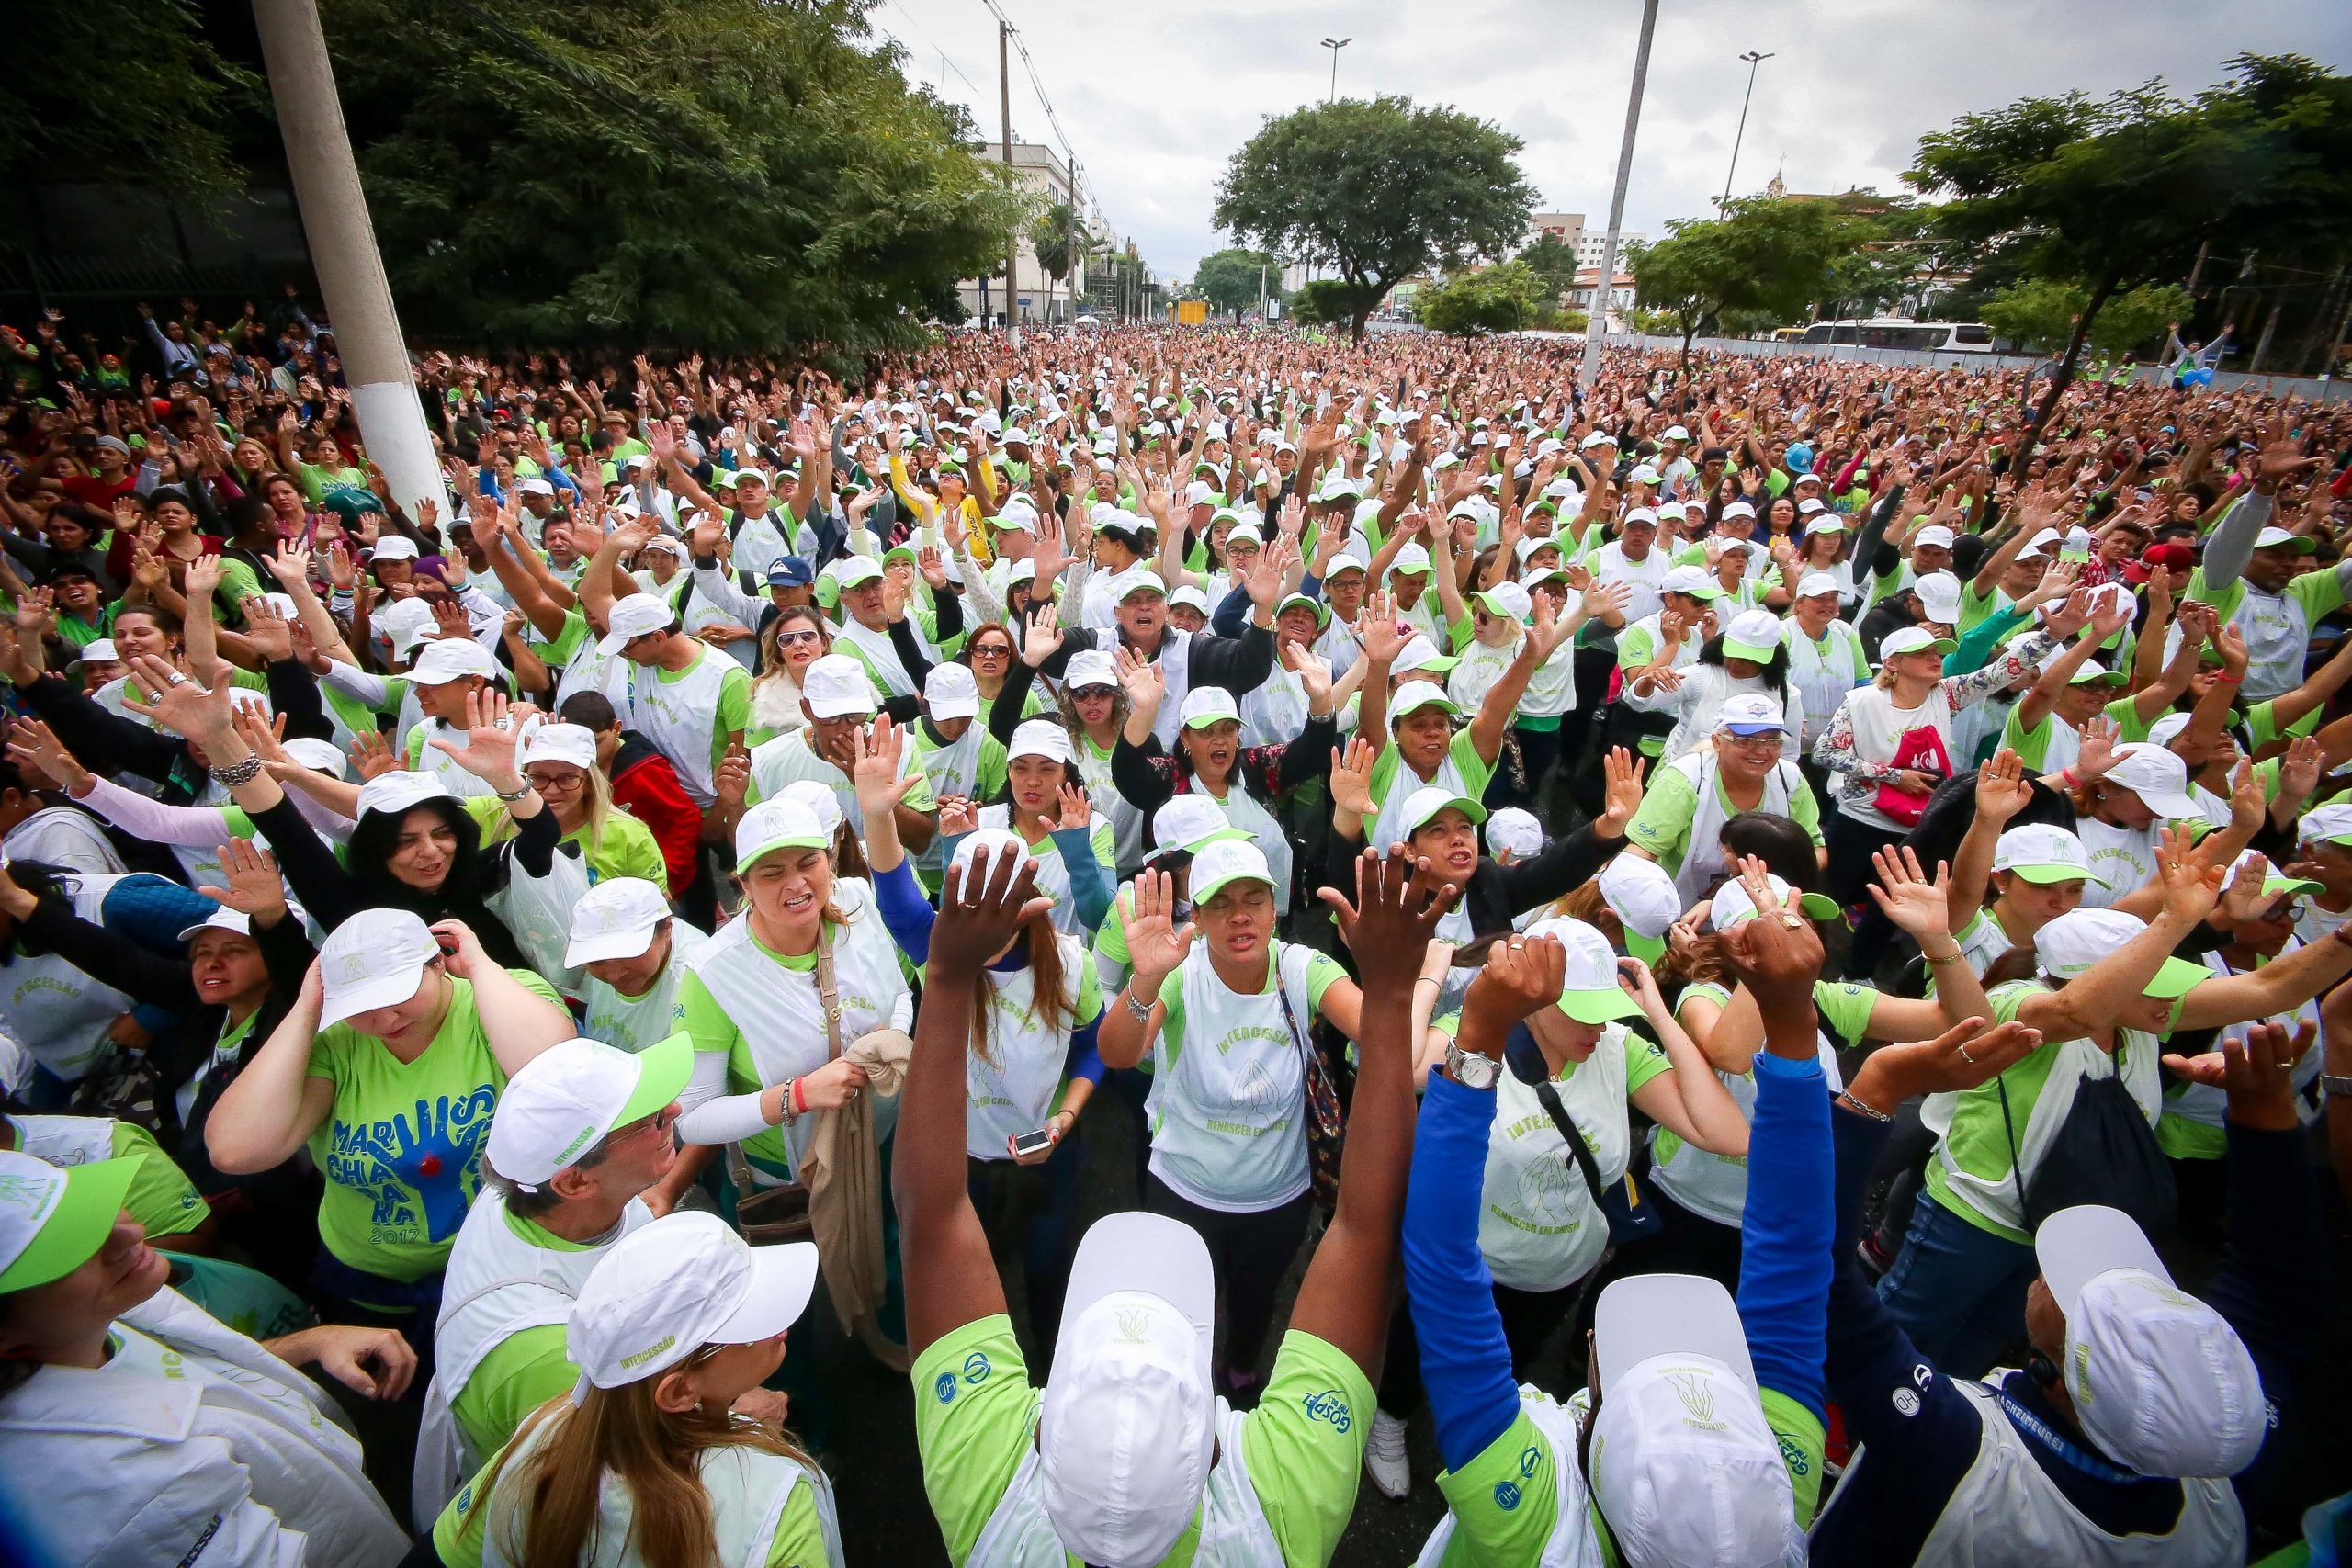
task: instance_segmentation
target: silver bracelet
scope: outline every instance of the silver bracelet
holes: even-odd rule
[[[786,1077],[780,1085],[781,1092],[779,1103],[781,1117],[780,1126],[788,1128],[794,1124],[797,1117],[793,1103],[797,1082],[797,1077]]]
[[[233,788],[252,782],[262,773],[264,764],[258,754],[249,754],[247,758],[240,761],[212,768],[209,771],[212,779],[224,786]]]
[[[1850,1091],[1842,1091],[1838,1098],[1838,1101],[1855,1112],[1870,1120],[1883,1123],[1890,1122],[1894,1119],[1892,1113],[1880,1111],[1855,1098]]]
[[[1131,982],[1124,990],[1124,998],[1129,1013],[1140,1023],[1148,1023],[1151,1014],[1151,1004],[1141,1000],[1136,997]]]

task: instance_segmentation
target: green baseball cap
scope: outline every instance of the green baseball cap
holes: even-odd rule
[[[0,1150],[0,1293],[28,1289],[63,1278],[98,1252],[121,1213],[127,1191],[145,1156],[135,1155],[62,1168],[20,1152]]]

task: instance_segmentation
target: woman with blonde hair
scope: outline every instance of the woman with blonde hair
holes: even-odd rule
[[[648,1223],[615,1245],[589,1276],[569,1314],[566,1347],[582,1370],[572,1395],[545,1404],[440,1517],[432,1536],[440,1560],[501,1568],[703,1568],[707,1564],[778,1563],[840,1568],[844,1561],[831,1485],[823,1472],[782,1429],[783,1397],[761,1387],[782,1362],[788,1329],[806,1309],[816,1283],[818,1249],[808,1242],[752,1248],[709,1213],[682,1212]]]
[[[760,633],[761,665],[753,680],[752,721],[744,739],[749,747],[805,726],[807,720],[801,706],[799,683],[810,663],[831,651],[831,633],[821,614],[813,605],[793,605],[776,614]]]

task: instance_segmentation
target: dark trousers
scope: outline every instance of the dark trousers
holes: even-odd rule
[[[1860,821],[1833,807],[1824,807],[1823,825],[1828,861],[1826,891],[1842,907],[1855,910],[1853,943],[1844,971],[1849,977],[1871,982],[1898,932],[1870,898],[1866,888],[1877,878],[1871,857],[1876,851],[1899,843],[1905,835],[1902,830],[1885,830]]]
[[[1521,1382],[1535,1382],[1535,1365],[1555,1331],[1575,1314],[1579,1297],[1597,1278],[1598,1272],[1553,1292],[1525,1292],[1495,1282],[1490,1288],[1510,1350],[1514,1380]],[[1417,1335],[1408,1301],[1400,1299],[1391,1315],[1389,1337],[1377,1396],[1380,1410],[1401,1420],[1409,1416],[1424,1398]],[[1573,1348],[1567,1359],[1567,1385],[1580,1387],[1584,1373],[1584,1355]]]
[[[1510,740],[1485,792],[1484,802],[1490,809],[1514,806],[1533,812],[1545,826],[1548,836],[1551,825],[1543,809],[1562,755],[1563,728],[1537,729],[1515,726],[1510,732]],[[1515,760],[1510,755],[1514,747],[1518,754]]]
[[[1253,1213],[1236,1213],[1207,1208],[1190,1202],[1155,1176],[1146,1177],[1145,1208],[1192,1225],[1206,1244],[1224,1298],[1226,1333],[1220,1363],[1228,1399],[1240,1407],[1253,1406],[1260,1380],[1258,1366],[1280,1285],[1305,1239],[1312,1199],[1306,1192],[1277,1208]]]
[[[1002,1278],[1017,1275],[1023,1282],[1029,1328],[1022,1350],[1033,1371],[1047,1369],[1057,1334],[1074,1250],[1073,1231],[1077,1174],[1084,1156],[1075,1123],[1047,1160],[1038,1165],[1022,1167],[1009,1158],[967,1161],[967,1187]]]

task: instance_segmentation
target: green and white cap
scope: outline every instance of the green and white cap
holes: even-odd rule
[[[526,1191],[537,1191],[559,1172],[575,1164],[616,1128],[656,1114],[675,1101],[691,1074],[694,1055],[689,1036],[678,1032],[636,1055],[585,1037],[563,1041],[537,1055],[512,1077],[500,1098],[485,1153],[493,1172]]]
[[[1654,963],[1666,952],[1665,937],[1672,925],[1682,917],[1683,903],[1671,875],[1655,862],[1620,852],[1605,864],[1596,880],[1600,893],[1623,928],[1629,954]]]
[[[98,1252],[121,1213],[126,1193],[145,1156],[130,1156],[62,1168],[21,1152],[0,1150],[0,1293],[26,1290],[61,1279]]]
[[[1440,813],[1450,808],[1461,811],[1474,827],[1486,821],[1488,814],[1479,802],[1437,786],[1426,786],[1413,792],[1403,804],[1400,828],[1408,838],[1427,825]]]
[[[1459,665],[1459,657],[1441,653],[1436,644],[1424,635],[1416,633],[1399,651],[1391,668],[1391,678],[1415,672],[1446,673]]]
[[[1424,708],[1436,708],[1449,715],[1458,716],[1462,710],[1449,696],[1442,686],[1430,681],[1415,680],[1400,685],[1390,700],[1388,711],[1389,725],[1392,729],[1407,716]]]
[[[1951,639],[1936,637],[1933,633],[1921,626],[1914,626],[1900,628],[1887,636],[1881,644],[1880,654],[1882,665],[1886,659],[1903,654],[1931,650],[1940,655],[1948,655],[1957,650],[1957,643]]]
[[[1203,686],[1194,688],[1187,693],[1180,709],[1180,724],[1182,728],[1199,728],[1225,721],[1240,722],[1238,708],[1232,692],[1221,686]]]
[[[2232,880],[2251,869],[2254,863],[2259,861],[2266,866],[2261,888],[2264,895],[2273,897],[2287,895],[2301,897],[2323,891],[2323,885],[2316,881],[2293,876],[2271,863],[2257,851],[2248,850],[2239,854],[2233,866]]]
[[[777,850],[788,848],[828,850],[831,842],[813,811],[798,802],[774,798],[751,807],[737,824],[735,841],[738,868],[747,874],[760,858]]]
[[[811,1296],[818,1273],[818,1247],[808,1241],[752,1248],[713,1213],[684,1210],[640,1225],[611,1247],[590,1273],[572,1306],[567,1321],[566,1356],[582,1370],[572,1399],[579,1404],[589,1387],[613,1389],[655,1377],[711,1344],[756,1344],[783,1333],[803,1314]]]
[[[1224,839],[1207,842],[1195,852],[1190,870],[1189,896],[1196,910],[1226,886],[1236,881],[1251,880],[1273,886],[1273,879],[1262,851],[1254,843],[1241,839]]]
[[[1743,659],[1758,664],[1770,663],[1782,645],[1783,622],[1770,610],[1751,609],[1736,615],[1725,629],[1723,651],[1725,657]]]
[[[2305,844],[2322,842],[2352,845],[2352,804],[2331,804],[2311,810],[2301,819],[2299,829],[2299,841]]]
[[[1523,933],[1527,938],[1550,937],[1561,942],[1566,953],[1563,989],[1557,1005],[1561,1011],[1579,1022],[1594,1025],[1641,1016],[1641,1006],[1618,981],[1617,954],[1600,931],[1587,922],[1566,918],[1554,918],[1534,922]]]
[[[2046,886],[2075,880],[2095,880],[2107,886],[2109,881],[2091,869],[2086,846],[2075,833],[2063,828],[2041,824],[2028,824],[2006,829],[1997,840],[1991,869],[1996,872],[2009,872],[2034,885]]]
[[[1755,903],[1740,881],[1736,877],[1718,887],[1710,903],[1710,919],[1714,931],[1723,931],[1757,914]],[[1784,905],[1793,905],[1808,918],[1818,920],[1834,920],[1842,913],[1834,899],[1826,895],[1811,892],[1793,894],[1790,884],[1777,874],[1767,874],[1767,885]]]
[[[2112,908],[2076,908],[2046,923],[2033,939],[2040,973],[2046,978],[2067,980],[2075,979],[2145,931],[2147,923],[2133,916]],[[2212,971],[2202,964],[2177,958],[2166,958],[2143,993],[2147,997],[2168,999],[2182,997],[2199,984],[2214,976]]]
[[[1532,602],[1528,590],[1518,582],[1506,581],[1490,589],[1473,594],[1475,602],[1499,619],[1515,624],[1524,624],[1532,612]]]

